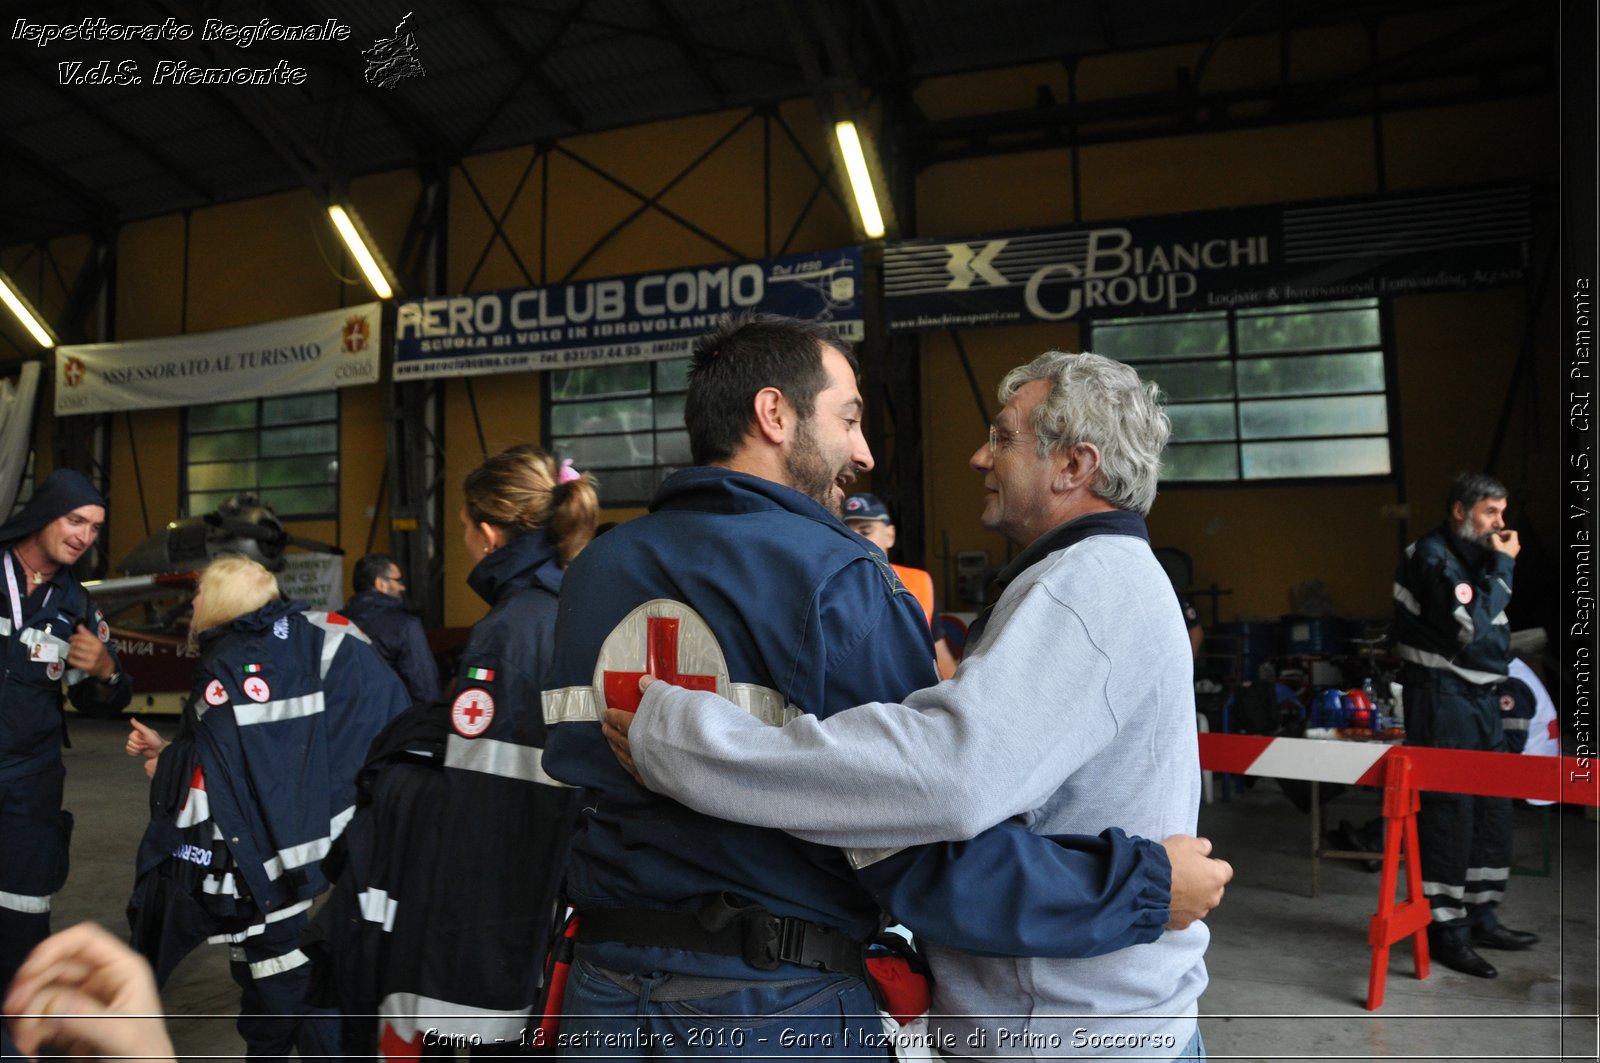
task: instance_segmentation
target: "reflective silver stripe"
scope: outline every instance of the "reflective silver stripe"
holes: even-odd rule
[[[39,896],[25,895],[0,891],[0,908],[27,914],[43,914],[51,911],[51,899],[49,895]]]
[[[345,636],[343,630],[325,629],[325,633],[320,662],[320,676],[325,679],[330,669],[337,651]]]
[[[1510,873],[1510,867],[1479,867],[1466,869],[1465,878],[1466,882],[1483,881],[1506,881]]]
[[[309,962],[308,957],[301,951],[297,949],[286,954],[248,964],[250,976],[257,981],[292,970]]]
[[[1506,717],[1502,717],[1502,729],[1508,731],[1525,731],[1529,730],[1530,720],[1526,718]]]
[[[359,904],[362,915],[366,920],[381,924],[385,932],[392,932],[397,906],[397,902],[381,889],[374,887],[363,890],[359,895]]]
[[[351,636],[370,644],[370,637],[352,622],[337,624],[328,621],[326,612],[308,612],[303,615],[308,621],[322,629],[325,633],[320,662],[320,673],[322,678],[326,678],[337,650],[345,637]]]
[[[900,852],[905,847],[890,847],[888,848],[860,848],[843,850],[852,868],[858,871]]]
[[[378,1011],[385,1025],[391,1028],[404,1040],[410,1040],[414,1035],[432,1029],[444,1034],[478,1035],[486,1041],[501,1039],[514,1043],[526,1028],[533,1003],[514,1011],[495,1011],[411,993],[396,993],[386,997],[380,1002]]]
[[[444,762],[445,767],[478,772],[529,782],[564,788],[568,785],[548,775],[542,767],[542,750],[537,747],[489,739],[466,739],[451,733],[447,738]]]
[[[1463,895],[1464,887],[1437,882],[1425,881],[1422,883],[1424,895],[1429,896],[1445,896],[1455,899],[1460,899]]]
[[[236,703],[232,706],[237,724],[243,726],[277,722],[315,715],[324,712],[324,695],[319,691],[312,694],[261,703]]]
[[[1464,908],[1432,908],[1431,913],[1431,919],[1435,922],[1448,922],[1465,918],[1467,913]]]
[[[728,699],[744,711],[770,725],[781,726],[799,714],[801,710],[789,703],[776,691],[757,684],[729,683]],[[542,696],[545,723],[550,726],[572,722],[598,722],[600,718],[592,686],[576,686],[546,691]]]
[[[542,695],[544,718],[547,725],[552,726],[563,723],[578,722],[597,722],[599,718],[594,706],[593,690],[591,686],[575,686],[545,691]]]
[[[280,850],[275,857],[265,862],[263,866],[272,880],[280,877],[286,868],[297,868],[311,863],[325,856],[338,836],[353,817],[355,809],[353,805],[330,819],[330,835]]]
[[[280,850],[276,855],[263,863],[263,868],[270,880],[276,880],[288,869],[304,866],[324,857],[331,847],[332,843],[353,818],[356,806],[352,805],[330,819],[330,835]]]
[[[1393,599],[1400,604],[1413,615],[1421,616],[1421,607],[1414,595],[1396,580],[1393,585]]]
[[[333,817],[330,822],[330,839],[337,839],[342,832],[352,820],[357,807],[353,804]]]
[[[780,727],[800,714],[800,710],[788,702],[776,691],[756,684],[730,683],[730,700],[746,712],[766,724]]]
[[[1502,578],[1496,575],[1495,580],[1507,595],[1512,593],[1511,587]]]
[[[1509,621],[1506,612],[1502,611],[1491,620],[1492,625],[1509,626]]]
[[[1464,605],[1458,605],[1451,614],[1459,625],[1458,639],[1463,646],[1470,644],[1475,636],[1475,625],[1470,614]]]
[[[207,874],[202,883],[202,892],[213,895],[240,896],[237,884],[233,875],[230,871],[219,880],[215,874]]]
[[[1484,890],[1476,892],[1464,893],[1462,899],[1465,904],[1482,904],[1501,901],[1504,896],[1504,890]]]
[[[1498,684],[1506,679],[1505,675],[1464,668],[1437,654],[1403,644],[1396,644],[1394,654],[1403,659],[1426,667],[1449,672],[1478,685]]]
[[[310,909],[312,901],[308,899],[268,915],[262,922],[252,925],[245,930],[234,934],[215,935],[207,938],[206,944],[237,944],[264,933],[267,925],[295,916]]]
[[[204,789],[191,788],[188,793],[188,799],[174,822],[180,828],[193,826],[202,823],[209,818],[209,801],[207,793]]]

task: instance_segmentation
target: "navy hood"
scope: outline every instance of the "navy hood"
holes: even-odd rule
[[[59,518],[85,505],[107,506],[105,498],[84,474],[68,469],[57,469],[37,488],[29,501],[14,518],[0,527],[0,544],[13,542],[34,533]]]

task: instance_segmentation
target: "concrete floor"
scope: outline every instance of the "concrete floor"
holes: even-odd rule
[[[1503,915],[1508,925],[1537,932],[1545,940],[1527,953],[1487,953],[1502,974],[1494,981],[1479,980],[1436,966],[1426,981],[1412,978],[1409,945],[1394,950],[1385,1004],[1377,1013],[1364,1010],[1368,962],[1366,923],[1376,905],[1378,878],[1349,863],[1324,861],[1320,896],[1310,898],[1309,817],[1295,810],[1273,781],[1261,780],[1252,789],[1202,809],[1201,828],[1236,867],[1237,879],[1211,922],[1210,987],[1201,1002],[1203,1035],[1210,1057],[1247,1060],[1408,1058],[1414,1060],[1597,1059],[1597,961],[1600,957],[1596,910],[1597,824],[1579,813],[1549,813],[1553,867],[1548,877],[1515,876]],[[140,768],[121,751],[128,724],[73,719],[68,764],[68,806],[77,817],[71,878],[54,902],[56,928],[92,918],[125,935],[132,860],[147,814],[146,781]],[[179,1055],[194,1059],[240,1057],[244,1046],[232,1028],[238,1000],[221,946],[202,947],[181,966],[163,991]],[[1517,809],[1517,864],[1536,867],[1542,862],[1541,812]],[[1363,821],[1379,811],[1376,792],[1348,791],[1328,804],[1328,819]],[[175,721],[167,716],[154,724],[170,733]]]

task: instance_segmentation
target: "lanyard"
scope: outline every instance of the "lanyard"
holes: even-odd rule
[[[13,630],[20,634],[23,628],[22,604],[23,598],[19,593],[12,552],[7,550],[4,559],[10,610],[13,622]],[[48,604],[54,588],[52,586],[46,593],[41,606]]]

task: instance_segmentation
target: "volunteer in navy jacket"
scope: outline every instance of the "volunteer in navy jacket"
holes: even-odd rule
[[[0,616],[0,640],[4,647],[4,670],[0,677],[0,854],[0,987],[7,983],[30,949],[49,934],[51,895],[65,883],[72,819],[62,808],[64,769],[61,754],[64,731],[61,692],[64,679],[73,705],[115,711],[129,704],[132,688],[122,670],[105,621],[70,569],[97,540],[105,518],[105,499],[82,474],[64,469],[53,472],[37,489],[23,510],[0,529],[0,559],[5,607]]]
[[[327,916],[336,980],[345,1010],[380,1016],[367,1044],[349,1043],[352,1053],[377,1047],[391,1056],[420,1050],[425,1035],[517,1044],[537,1025],[544,961],[561,911],[559,886],[576,793],[546,776],[541,764],[545,733],[539,694],[550,668],[557,603],[566,565],[593,537],[599,505],[594,483],[532,445],[521,445],[491,457],[466,477],[460,523],[473,566],[467,582],[491,609],[472,629],[449,700],[409,711],[379,737],[363,777],[363,802],[336,858],[343,861]]]
[[[372,553],[364,556],[356,563],[352,576],[353,595],[339,611],[360,626],[377,652],[404,682],[415,704],[436,701],[440,695],[440,677],[420,620],[406,609],[404,600],[405,584],[398,563],[388,554]]]
[[[636,704],[641,672],[723,693],[771,724],[799,711],[827,715],[862,700],[898,697],[936,682],[928,621],[877,549],[848,530],[837,516],[846,485],[871,466],[853,363],[836,337],[809,323],[759,316],[730,319],[696,344],[685,414],[696,466],[666,480],[646,516],[610,531],[576,559],[564,584],[545,714],[552,728],[543,765],[553,777],[585,789],[568,869],[568,898],[578,913],[577,948],[562,1012],[563,1051],[588,1059],[742,1054],[859,1057],[884,1038],[871,991],[862,978],[861,943],[882,925],[882,908],[928,939],[982,953],[1084,956],[1157,939],[1169,917],[1169,861],[1161,846],[1111,831],[1099,837],[1048,838],[1010,824],[959,844],[927,846],[863,859],[781,833],[711,818],[638,786],[611,755],[597,719],[601,701]],[[841,801],[859,784],[835,779]]]
[[[407,691],[355,625],[337,613],[309,612],[304,603],[281,601],[273,575],[253,560],[235,556],[215,559],[201,576],[190,627],[201,654],[178,736],[170,743],[136,722],[125,747],[130,755],[157,758],[152,789],[152,820],[140,849],[134,899],[130,905],[134,945],[150,957],[160,979],[201,939],[230,946],[230,972],[241,989],[238,1029],[251,1060],[341,1055],[338,1014],[307,1002],[311,970],[300,940],[313,899],[329,887],[320,862],[354,814],[356,775],[374,736],[411,703]]]

